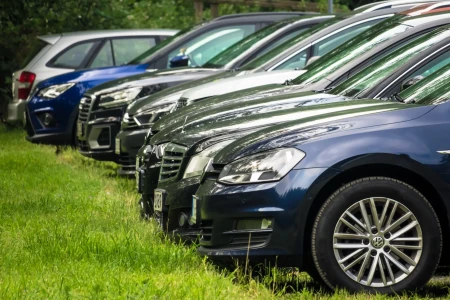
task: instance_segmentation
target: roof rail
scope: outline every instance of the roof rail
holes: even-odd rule
[[[238,18],[245,17],[257,16],[284,15],[289,15],[296,16],[307,15],[311,15],[320,14],[316,12],[256,12],[254,13],[247,13],[233,14],[221,16],[214,19],[215,20],[220,20]]]

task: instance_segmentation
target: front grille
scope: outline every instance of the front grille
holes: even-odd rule
[[[175,111],[184,107],[187,106],[188,100],[187,98],[181,98],[177,101],[174,111]]]
[[[267,241],[272,231],[270,230],[266,230],[268,231],[253,232],[249,233],[250,232],[230,232],[230,236],[232,236],[232,241],[228,245],[233,247],[234,248],[245,248],[250,247],[250,248],[264,245]]]
[[[160,181],[162,181],[177,177],[181,167],[185,153],[187,148],[182,146],[170,143],[170,144],[166,146],[162,160],[161,166],[160,177]]]
[[[119,163],[121,166],[122,171],[127,171],[134,172],[136,167],[136,158],[132,156],[131,156],[127,153],[125,153],[121,152],[119,158]]]
[[[104,127],[106,128],[102,128],[100,133],[97,139],[98,144],[101,146],[110,146],[111,142],[111,138],[110,127]]]
[[[87,141],[82,140],[78,140],[78,146],[80,151],[85,151],[85,152],[89,151],[89,146]]]
[[[84,122],[88,121],[90,109],[91,105],[93,101],[91,96],[84,96],[80,101],[79,107],[79,111],[78,120],[82,122]]]
[[[201,223],[200,229],[200,233],[201,241],[205,241],[207,242],[211,241],[213,225],[213,221],[211,220],[202,220]]]

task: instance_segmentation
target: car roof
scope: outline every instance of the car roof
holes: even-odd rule
[[[53,44],[61,38],[67,38],[75,40],[81,40],[101,38],[109,37],[124,36],[137,36],[148,35],[171,36],[175,34],[180,30],[172,29],[116,29],[112,30],[103,30],[87,31],[69,32],[54,34],[39,36],[37,38],[51,44]]]
[[[279,17],[287,16],[287,17],[291,16],[291,17],[307,15],[311,15],[320,14],[317,12],[257,12],[253,13],[249,13],[231,14],[218,17],[213,20],[214,21],[224,20],[228,19],[241,18],[255,17],[262,18],[267,17],[269,21],[270,19],[271,21],[274,16],[281,16]]]
[[[391,8],[395,6],[398,6],[417,3],[418,5],[427,3],[438,2],[438,0],[395,0],[391,1],[381,1],[364,5],[358,7],[353,10],[359,12],[364,12],[377,10]]]

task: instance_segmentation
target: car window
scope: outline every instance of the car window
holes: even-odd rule
[[[271,50],[282,44],[300,34],[308,29],[308,27],[302,27],[287,34],[274,42],[273,42],[267,47],[259,53],[258,53],[256,57],[262,56]]]
[[[21,69],[25,68],[35,57],[40,56],[44,53],[50,49],[51,45],[39,39],[35,39],[26,49],[23,49],[23,53],[25,53],[24,60],[23,60],[21,65]]]
[[[312,56],[322,56],[329,52],[338,46],[343,44],[352,38],[373,26],[382,20],[378,19],[377,20],[373,20],[356,25],[348,28],[328,37],[314,45],[312,49]]]
[[[171,52],[168,57],[167,67],[169,68],[170,60],[176,56],[181,55],[188,55],[189,59],[189,66],[201,66],[218,54],[255,31],[257,25],[253,24],[246,25],[236,25],[219,28],[206,32],[195,38],[190,40],[183,46]]]
[[[307,58],[307,53],[309,48],[298,53],[277,67],[276,70],[288,70],[301,69],[306,66]]]
[[[71,68],[75,69],[79,67],[88,54],[95,44],[95,40],[90,42],[87,42],[78,44],[66,50],[60,54],[58,56],[53,62],[52,65],[58,67]]]
[[[394,72],[399,69],[407,65],[415,57],[428,49],[434,45],[446,39],[450,36],[450,31],[445,28],[435,30],[416,39],[393,52],[366,68],[338,86],[333,90],[333,94],[337,94],[352,97],[364,97],[364,93],[375,87]],[[448,53],[437,59],[432,60],[424,66],[409,76],[420,75],[428,76],[433,71],[434,67],[448,59]],[[402,84],[399,81],[398,85]]]
[[[112,66],[114,65],[111,46],[111,42],[109,40],[104,43],[104,44],[92,62],[90,66],[92,68],[96,68]]]
[[[437,57],[433,59],[417,70],[412,74],[409,76],[408,80],[414,77],[419,76],[426,77],[450,63],[450,51],[446,51]]]
[[[127,38],[113,39],[112,44],[114,53],[115,65],[117,66],[122,65],[128,63],[132,60],[148,50],[156,45],[156,41],[155,38],[149,37],[137,37],[135,38]]]

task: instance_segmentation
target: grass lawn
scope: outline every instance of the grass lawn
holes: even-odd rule
[[[129,299],[242,299],[246,298],[270,299],[282,297],[296,299],[348,298],[357,299],[385,299],[385,296],[349,295],[344,292],[328,293],[319,290],[304,273],[277,272],[262,279],[247,279],[242,269],[231,272],[220,271],[208,262],[196,255],[194,246],[185,246],[175,243],[163,236],[154,223],[139,220],[137,206],[138,196],[134,189],[134,180],[115,177],[116,168],[114,164],[97,162],[84,158],[75,151],[70,149],[56,155],[54,147],[33,145],[25,141],[23,132],[18,130],[8,131],[0,124],[0,299],[110,298]],[[449,298],[450,279],[446,277],[434,278],[424,289],[413,295],[400,295],[394,298]]]

